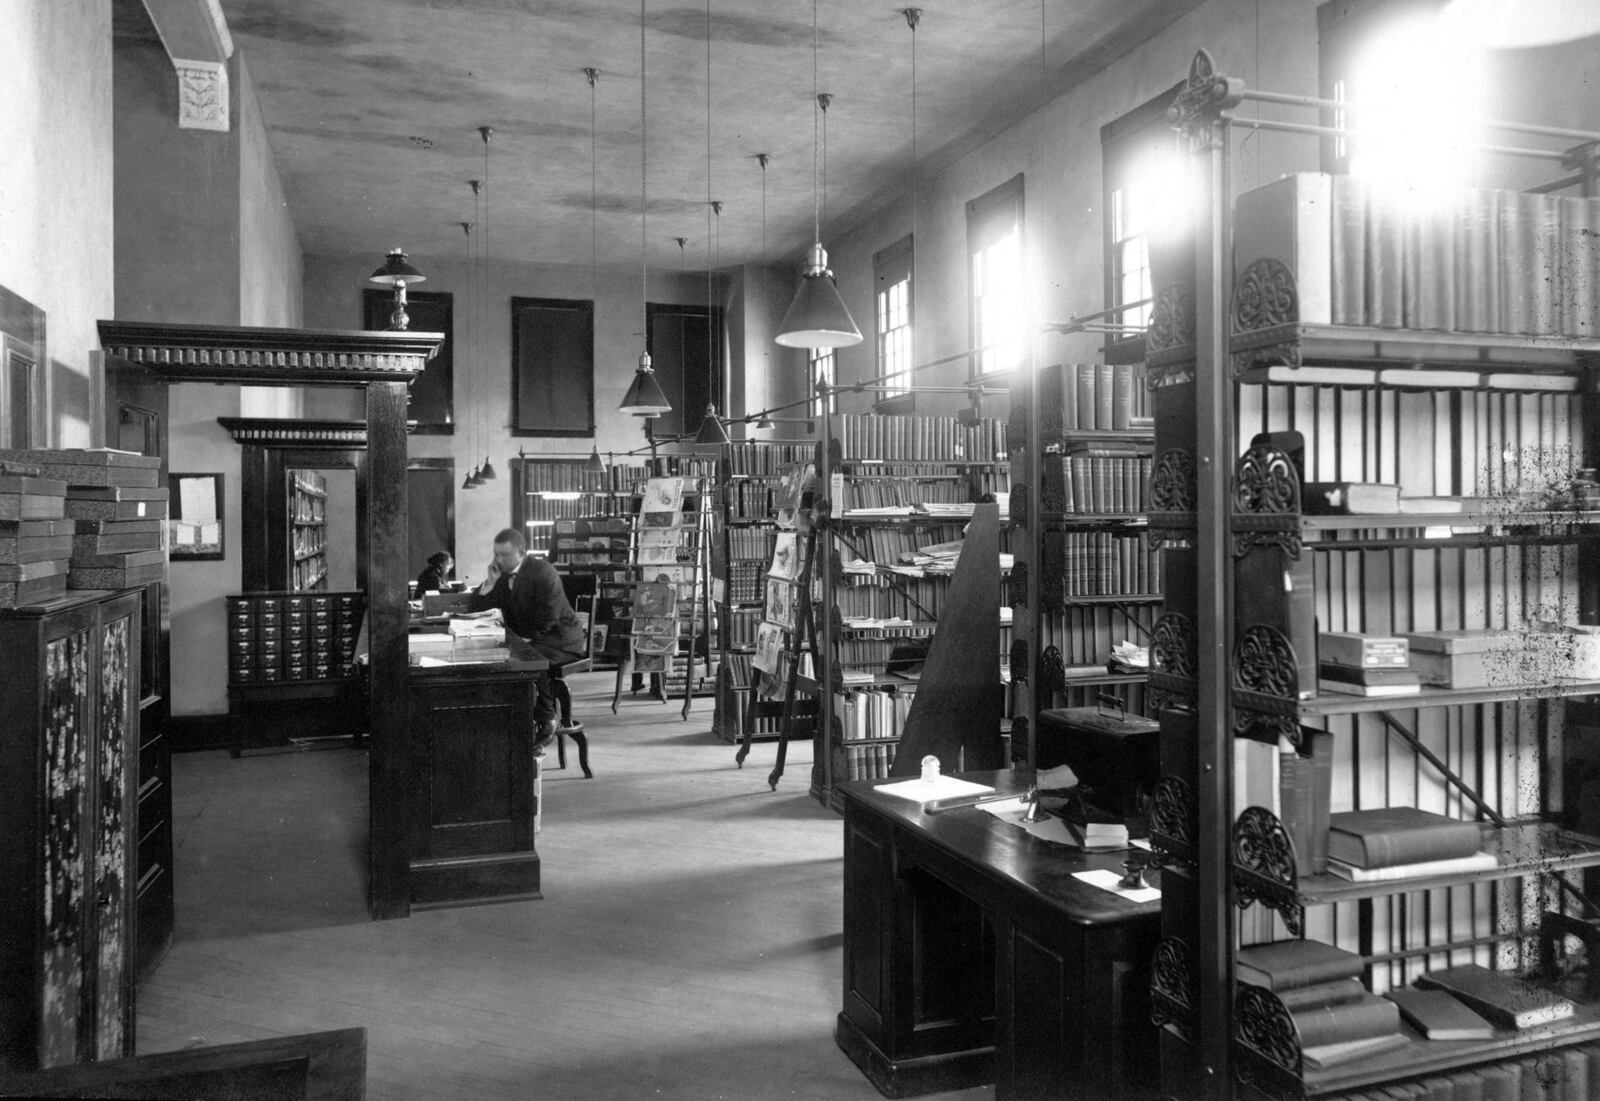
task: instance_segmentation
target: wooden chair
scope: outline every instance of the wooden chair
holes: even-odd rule
[[[571,574],[563,572],[561,578],[566,597],[583,622],[585,633],[585,650],[583,656],[559,663],[552,662],[549,668],[553,693],[559,706],[559,720],[557,724],[557,768],[564,770],[567,766],[566,751],[566,738],[571,737],[578,750],[578,764],[586,779],[593,776],[588,761],[587,737],[583,723],[573,719],[571,695],[565,679],[568,674],[590,671],[594,664],[594,621],[598,586],[594,574]]]

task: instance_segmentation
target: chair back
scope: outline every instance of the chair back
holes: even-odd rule
[[[597,602],[598,585],[596,576],[591,573],[569,573],[562,571],[560,575],[563,591],[568,603],[580,617],[586,637],[584,659],[586,669],[591,666],[595,652],[595,610]]]

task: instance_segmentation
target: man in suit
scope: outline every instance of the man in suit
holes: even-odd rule
[[[586,652],[584,629],[565,596],[559,574],[547,560],[527,554],[525,539],[520,532],[509,527],[496,534],[493,545],[493,557],[482,582],[469,601],[469,610],[500,608],[507,629],[526,640],[536,652],[556,663],[579,658]],[[539,679],[534,718],[538,725],[536,746],[542,748],[555,738],[557,705],[548,677]]]

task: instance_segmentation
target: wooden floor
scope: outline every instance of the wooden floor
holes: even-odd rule
[[[594,780],[575,770],[547,772],[540,839],[544,900],[422,912],[400,921],[369,922],[364,907],[365,753],[347,748],[230,758],[226,753],[184,754],[175,759],[177,929],[171,953],[139,993],[138,1050],[143,1053],[356,1025],[368,1031],[368,1097],[398,1101],[431,1098],[602,1099],[872,1099],[880,1096],[831,1040],[841,994],[841,821],[807,798],[811,746],[792,747],[787,775],[774,794],[766,784],[776,746],[758,742],[744,770],[735,768],[732,749],[710,735],[710,700],[698,700],[687,722],[677,707],[626,695],[615,718],[608,710],[613,674],[593,672],[572,680],[578,713],[589,724]],[[983,1088],[933,1096],[968,1101],[993,1095]]]

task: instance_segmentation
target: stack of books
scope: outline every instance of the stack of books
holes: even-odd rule
[[[1427,973],[1417,978],[1415,994],[1443,992],[1494,1028],[1520,1030],[1551,1024],[1574,1016],[1575,1004],[1563,996],[1515,975],[1493,971],[1475,963]]]
[[[503,620],[496,616],[451,618],[448,629],[450,644],[449,660],[453,662],[504,662],[510,659]]]
[[[1421,692],[1421,675],[1410,667],[1410,652],[1407,640],[1401,637],[1366,635],[1350,632],[1325,632],[1318,635],[1319,691],[1372,697],[1409,695]]]
[[[1289,940],[1241,948],[1236,959],[1237,980],[1271,990],[1289,1012],[1298,1033],[1302,1057],[1308,1069],[1326,1069],[1405,1044],[1408,1040],[1401,1030],[1398,1005],[1388,999],[1371,994],[1358,979],[1366,965],[1363,957],[1316,940]]]
[[[1328,870],[1337,876],[1357,882],[1386,881],[1436,875],[1450,875],[1495,868],[1499,863],[1493,853],[1481,851],[1483,838],[1480,824],[1403,806],[1337,813],[1329,815]]]
[[[66,563],[71,553],[73,522],[64,518],[65,482],[43,477],[37,466],[9,461],[0,461],[0,609],[29,604],[63,594],[66,589]]]

